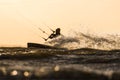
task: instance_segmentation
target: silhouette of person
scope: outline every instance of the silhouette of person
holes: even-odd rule
[[[60,28],[57,28],[55,32],[54,30],[53,33],[46,39],[45,40],[46,42],[49,38],[52,39],[60,35],[61,33],[60,32]]]

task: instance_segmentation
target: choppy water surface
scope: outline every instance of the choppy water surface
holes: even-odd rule
[[[1,48],[0,51],[1,56],[0,57],[0,78],[3,80],[45,80],[52,80],[56,79],[63,80],[67,80],[72,79],[72,80],[76,79],[81,80],[79,79],[88,80],[115,80],[120,79],[120,68],[119,70],[120,64],[120,50],[110,50],[112,51],[105,50],[101,50],[85,48],[73,50],[52,49],[37,49],[33,48],[29,49],[25,48]]]
[[[110,35],[106,37],[99,37],[91,35],[86,35],[82,33],[77,34],[75,37],[67,37],[63,36],[62,38],[56,39],[48,42],[47,44],[50,44],[57,47],[68,48],[66,49],[46,49],[28,48],[0,48],[0,80],[120,80],[120,53],[119,36],[112,36]]]

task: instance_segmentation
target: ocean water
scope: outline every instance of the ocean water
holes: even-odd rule
[[[72,37],[67,37],[63,36],[57,39],[55,39],[44,44],[47,44],[58,47],[63,48],[67,48],[65,49],[49,49],[31,48],[10,48],[8,47],[4,48],[0,48],[0,80],[120,80],[120,57],[119,36],[117,35],[110,35],[103,37],[102,37],[91,35],[80,33],[76,33],[76,36]]]

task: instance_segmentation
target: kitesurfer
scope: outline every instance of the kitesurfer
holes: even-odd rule
[[[60,28],[58,28],[54,31],[53,32],[47,39],[44,40],[47,41],[49,39],[51,39],[55,38],[60,35]]]

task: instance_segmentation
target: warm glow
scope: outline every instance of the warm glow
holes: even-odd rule
[[[70,30],[85,32],[90,31],[90,32],[99,34],[104,33],[104,34],[109,33],[115,33],[120,34],[119,30],[120,28],[120,0],[0,0],[0,46],[26,46],[26,43],[29,42],[36,42],[41,43],[45,41],[38,36],[42,36],[46,37],[48,36],[42,33],[42,32],[38,30],[38,26],[39,27],[46,31],[50,34],[52,32],[45,26],[49,26],[53,29],[59,27],[62,29],[62,33],[66,35],[68,34]]]
[[[13,70],[11,73],[12,76],[15,76],[19,73],[15,70]]]
[[[60,69],[60,68],[57,64],[54,68],[54,71],[59,71]]]
[[[25,77],[29,77],[30,75],[30,73],[26,71],[25,70],[24,75]]]

